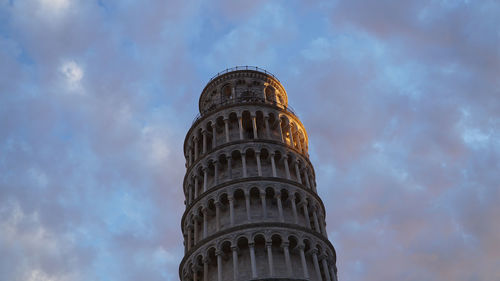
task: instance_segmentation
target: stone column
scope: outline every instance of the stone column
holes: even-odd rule
[[[306,261],[304,252],[305,246],[303,243],[300,243],[298,246],[299,251],[301,260],[302,267],[305,279],[309,279],[309,276],[308,269]]]
[[[197,270],[198,266],[194,266],[193,271],[193,281],[198,281]]]
[[[205,206],[205,209],[204,207],[202,211],[203,213],[203,238],[206,238],[208,235],[208,227],[207,222],[208,210]]]
[[[288,156],[284,156],[284,159],[283,159],[285,167],[286,177],[287,179],[291,179],[289,168],[288,162],[287,159],[288,161]]]
[[[337,276],[337,270],[336,265],[335,267],[333,260],[332,263],[330,265],[330,271],[332,276],[332,280],[334,281],[338,281]]]
[[[295,169],[297,180],[301,185],[302,183],[302,181],[299,168],[298,163],[299,162],[295,162]]]
[[[196,161],[197,160],[199,156],[198,139],[198,138],[196,135],[194,138],[194,155],[195,153],[194,157]]]
[[[231,248],[232,252],[233,264],[233,280],[238,280],[239,273],[238,270],[238,251],[237,253],[238,248],[236,246],[232,246]]]
[[[207,187],[208,173],[208,169],[207,167],[203,167],[202,169],[203,173],[203,178],[204,176],[203,183],[203,192],[206,192],[207,191]]]
[[[251,211],[250,200],[250,196],[249,191],[245,191],[244,193],[245,199],[246,208],[247,218],[248,221],[251,221]]]
[[[273,177],[277,177],[276,169],[275,160],[274,158],[275,154],[273,153],[270,154],[271,160],[272,171]]]
[[[230,225],[233,226],[234,224],[234,198],[232,196],[228,196],[228,198],[230,209]]]
[[[229,127],[229,120],[230,119],[226,118],[224,120],[225,131],[225,135],[226,143],[230,142]]]
[[[196,175],[194,176],[195,188],[195,199],[198,198],[199,194],[198,189],[199,191],[199,183],[198,176]]]
[[[301,153],[302,151],[301,139],[299,134],[297,131],[297,141],[298,149]]]
[[[251,242],[247,245],[249,246],[251,262],[252,278],[257,278],[256,262],[255,257],[254,244],[255,243]]]
[[[260,152],[255,152],[256,156],[257,167],[258,175],[258,176],[262,176],[261,161],[260,156]]]
[[[203,261],[203,279],[204,281],[208,281],[208,271],[209,259],[208,257],[204,257],[202,261]]]
[[[207,150],[207,139],[206,132],[207,134],[206,130],[203,129],[202,132],[202,145],[203,143],[202,152],[204,154],[206,154]]]
[[[193,161],[192,152],[192,148],[190,145],[188,148],[188,162],[189,166],[191,166]]]
[[[264,219],[267,218],[267,214],[266,201],[266,196],[265,192],[261,192],[260,194],[262,207],[263,217]]]
[[[321,255],[320,258],[321,259],[323,268],[326,281],[331,281],[331,280],[330,276],[327,262],[326,257],[325,255]]]
[[[287,269],[287,274],[288,276],[292,276],[292,268],[290,256],[289,251],[289,242],[283,242],[282,245],[282,247],[284,251],[285,261]]]
[[[214,186],[218,184],[218,172],[219,164],[217,160],[215,160],[214,163]]]
[[[283,143],[285,143],[285,141],[282,130],[282,121],[283,120],[279,119],[278,124],[279,128],[280,138]]]
[[[314,207],[312,211],[314,223],[315,229],[317,232],[321,233],[321,231],[319,227],[319,223],[317,215],[317,209],[315,208]]]
[[[304,169],[304,174],[306,185],[308,189],[311,189],[309,178],[309,175],[307,169]]]
[[[280,222],[284,222],[283,210],[282,205],[281,194],[279,191],[276,195],[277,204],[278,208]]]
[[[270,129],[269,124],[269,117],[267,116],[264,117],[266,129],[266,135],[267,139],[270,139],[271,137]]]
[[[196,215],[194,217],[194,224],[193,222],[194,228],[194,245],[196,245],[198,241],[198,217],[200,216]]]
[[[188,187],[189,191],[188,189],[188,203],[191,204],[193,200],[193,190],[192,192],[193,187],[192,184],[189,184]]]
[[[316,279],[321,281],[322,279],[317,255],[318,251],[317,249],[312,249],[311,252],[311,254],[313,258],[313,262],[317,277],[318,278]]]
[[[317,194],[316,183],[314,179],[313,177],[311,185],[314,192],[315,193]]]
[[[266,241],[265,245],[266,245],[268,260],[269,270],[270,276],[274,276],[274,267],[273,263],[272,248],[272,241]]]
[[[242,120],[242,116],[238,116],[239,133],[240,140],[243,140],[243,135]]]
[[[324,217],[320,212],[319,217],[319,222],[321,231],[324,236],[327,237],[326,226],[326,222]]]
[[[191,249],[192,245],[191,237],[191,233],[193,229],[193,228],[192,224],[188,224],[187,228],[188,232],[187,244],[188,252]]]
[[[222,251],[219,250],[215,252],[217,259],[217,279],[218,281],[222,281]]]
[[[217,133],[216,129],[216,125],[214,122],[212,125],[212,150],[215,149],[216,145]]]
[[[228,158],[227,156],[228,172],[228,176],[229,180],[232,180],[232,158],[230,155]]]
[[[256,120],[256,116],[252,116],[251,119],[252,117],[253,131],[254,135],[254,139],[257,139],[258,138],[258,134]]]
[[[295,199],[295,195],[291,195],[293,196],[290,198],[292,206],[292,209],[294,217],[294,223],[297,224],[298,224],[298,217],[296,205]]]
[[[247,176],[246,158],[246,156],[243,152],[241,155],[242,163],[243,177],[246,178]]]
[[[290,145],[291,147],[295,147],[294,144],[294,142],[292,132],[292,128],[290,123],[288,127],[289,129],[290,141]]]
[[[231,88],[231,96],[233,101],[235,101],[236,97],[235,88],[233,85]]]
[[[311,229],[311,226],[309,217],[309,213],[307,203],[307,201],[305,201],[301,204],[303,204],[304,215],[306,220],[306,227],[310,229]]]
[[[216,214],[216,231],[220,231],[220,211],[221,203],[218,201],[215,202]]]

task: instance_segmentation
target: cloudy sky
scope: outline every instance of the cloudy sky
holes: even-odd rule
[[[222,0],[216,1],[0,0],[0,279],[16,281],[143,280],[178,280],[178,265],[183,255],[180,221],[184,206],[181,185],[185,169],[181,146],[197,110],[198,96],[211,75],[234,65],[257,65],[274,73],[287,89],[290,103],[308,129],[312,161],[315,166],[319,192],[326,204],[328,233],[337,250],[340,281],[377,280],[500,280],[500,1],[447,0],[373,1]]]

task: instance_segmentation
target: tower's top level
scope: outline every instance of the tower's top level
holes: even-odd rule
[[[225,70],[212,77],[203,90],[199,100],[199,106],[200,114],[203,115],[225,105],[236,103],[255,102],[270,103],[287,108],[288,101],[287,93],[277,78],[269,72],[263,69],[253,66],[237,66]]]

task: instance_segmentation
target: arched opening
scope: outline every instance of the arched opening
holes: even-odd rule
[[[229,84],[225,84],[221,89],[221,99],[222,103],[226,103],[232,99],[232,94],[231,85]]]
[[[296,276],[304,276],[300,255],[298,247],[298,240],[295,236],[291,235],[289,237],[288,235],[289,246],[291,258],[291,263],[293,271],[293,275]]]
[[[265,89],[266,101],[270,102],[271,103],[275,103],[276,101],[275,95],[275,91],[273,87],[271,86],[267,86]]]
[[[262,169],[262,176],[265,177],[272,177],[272,171],[270,155],[267,149],[265,148],[263,148],[260,153],[260,157]]]
[[[282,235],[275,234],[271,236],[272,248],[272,252],[274,264],[274,274],[280,276],[287,276],[287,271],[284,252],[282,247],[283,245],[283,240],[281,236]]]
[[[249,192],[250,198],[250,206],[251,210],[252,210],[250,214],[252,220],[256,219],[260,219],[262,216],[262,208],[260,200],[260,192],[258,188],[254,187],[250,189],[250,194]]]
[[[215,212],[216,212],[215,202],[214,199],[210,199],[208,202],[207,207],[208,215],[207,219],[208,227],[208,235],[210,235],[216,232]]]
[[[269,113],[268,116],[268,120],[266,124],[267,125],[269,126],[270,136],[269,138],[272,139],[276,140],[280,140],[280,136],[278,131],[277,130],[278,125],[277,127],[278,122],[275,114],[273,113]]]
[[[247,176],[249,177],[253,177],[258,176],[257,162],[255,153],[253,149],[252,148],[248,148],[250,149],[247,149],[245,154],[246,156]]]
[[[269,276],[268,263],[266,252],[265,237],[261,234],[259,234],[254,237],[256,262],[257,271],[259,275],[257,276],[261,277],[265,276]]]
[[[229,206],[229,202],[227,193],[223,193],[219,198],[220,206],[220,224],[221,230],[226,228],[230,226],[230,221]]]
[[[239,140],[239,123],[237,115],[235,112],[233,112],[229,114],[228,126],[229,132],[229,139],[230,141]]]
[[[231,167],[232,179],[242,178],[243,177],[243,173],[242,168],[243,168],[242,163],[242,159],[241,154],[239,150],[234,150],[231,154],[232,161],[231,162]]]
[[[208,270],[207,275],[209,280],[216,280],[217,278],[217,261],[215,253],[216,253],[216,248],[212,247],[207,251],[206,255],[206,259],[204,259],[208,262],[208,266],[207,268]],[[204,280],[203,275],[198,277],[198,280]]]
[[[239,224],[243,221],[245,221],[247,216],[246,213],[246,209],[245,198],[244,193],[242,189],[237,189],[234,193],[234,208],[235,224]]]
[[[243,139],[254,139],[253,126],[251,115],[249,111],[244,111],[242,114],[242,119],[243,135]]]
[[[265,191],[266,197],[267,219],[268,218],[272,218],[275,220],[277,217],[278,219],[278,210],[276,202],[275,195],[276,195],[274,189],[270,187],[267,187]]]
[[[240,269],[244,269],[248,268],[251,263],[250,254],[248,243],[248,239],[245,237],[239,237],[236,243],[239,251],[238,260],[238,268]],[[241,270],[239,270],[239,278],[248,277],[249,273],[245,271]]]
[[[216,126],[215,134],[216,132],[216,145],[220,145],[224,143],[226,143],[225,132],[225,125],[223,116],[218,116],[215,122]]]

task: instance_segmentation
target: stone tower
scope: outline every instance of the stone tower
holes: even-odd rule
[[[184,237],[185,255],[180,265],[179,272],[182,281],[273,280],[300,280],[337,281],[336,254],[333,246],[328,240],[325,228],[325,207],[317,194],[314,169],[308,158],[308,137],[305,129],[295,113],[288,106],[287,93],[277,78],[265,70],[254,67],[236,67],[219,73],[209,81],[203,90],[199,102],[200,114],[193,123],[185,139],[184,148],[187,169],[183,185],[186,208],[181,221],[182,232]]]

